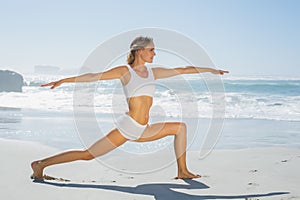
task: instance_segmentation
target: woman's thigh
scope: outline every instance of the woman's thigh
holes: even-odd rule
[[[113,130],[109,132],[106,136],[100,139],[91,146],[88,150],[94,157],[97,157],[105,154],[118,147],[127,141],[129,139],[127,139],[120,133],[118,129],[113,129]]]
[[[178,122],[163,122],[161,123],[157,123],[149,125],[142,134],[140,138],[137,140],[134,141],[139,142],[145,142],[157,140],[166,136],[175,135],[179,133],[181,131],[186,128],[184,123]]]

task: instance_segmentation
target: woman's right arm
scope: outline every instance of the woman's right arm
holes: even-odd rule
[[[64,83],[84,82],[94,82],[100,80],[104,80],[117,79],[117,78],[121,79],[124,73],[125,75],[127,68],[126,66],[120,66],[108,70],[104,72],[96,73],[88,73],[81,75],[73,77],[66,78],[56,81],[40,85],[43,87],[50,86],[51,86],[51,89],[53,89],[59,86]]]

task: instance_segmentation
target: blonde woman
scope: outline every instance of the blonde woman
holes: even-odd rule
[[[119,79],[123,86],[124,92],[127,98],[128,106],[129,111],[119,118],[118,118],[115,124],[117,126],[104,137],[95,142],[92,146],[85,150],[79,150],[69,151],[40,160],[32,162],[31,165],[33,172],[32,178],[37,179],[46,179],[47,177],[43,175],[43,170],[49,166],[79,160],[91,160],[97,157],[105,154],[120,146],[129,140],[137,142],[142,142],[153,141],[168,136],[174,136],[174,148],[177,161],[177,178],[182,179],[186,179],[199,178],[200,176],[189,171],[186,162],[186,140],[187,128],[185,123],[181,122],[164,122],[152,124],[148,124],[149,116],[149,111],[152,105],[154,91],[155,89],[154,83],[156,79],[166,78],[182,74],[188,74],[208,72],[222,75],[229,72],[210,68],[205,68],[190,66],[175,68],[149,68],[144,63],[152,63],[156,54],[154,46],[153,39],[148,37],[140,36],[133,40],[130,46],[130,52],[127,59],[127,65],[118,66],[103,72],[97,73],[89,73],[74,77],[67,78],[41,85],[44,87],[49,86],[53,89],[64,83],[83,82],[90,82],[104,80]]]

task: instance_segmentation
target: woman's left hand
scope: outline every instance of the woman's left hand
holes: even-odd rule
[[[218,74],[222,75],[226,73],[229,73],[229,71],[219,70],[215,69],[211,72],[214,74]]]

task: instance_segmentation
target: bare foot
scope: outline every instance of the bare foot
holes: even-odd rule
[[[43,168],[39,165],[41,165],[41,161],[35,161],[31,163],[31,167],[33,171],[33,173],[31,177],[33,179],[41,179],[45,178],[43,176]]]
[[[199,178],[202,176],[195,174],[194,174],[188,171],[183,171],[185,172],[179,172],[177,177],[174,178],[177,179],[188,179]]]

